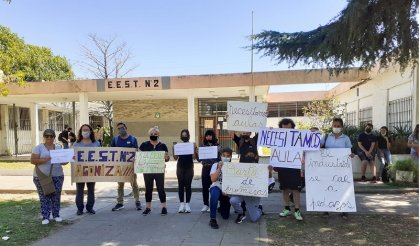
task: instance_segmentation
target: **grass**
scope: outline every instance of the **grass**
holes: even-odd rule
[[[418,215],[413,216],[394,214],[380,214],[371,215],[351,214],[347,220],[343,219],[336,214],[332,213],[326,218],[319,214],[308,214],[304,215],[304,221],[296,221],[293,217],[283,218],[279,218],[278,215],[270,215],[266,217],[267,223],[268,236],[270,240],[270,245],[418,245],[419,241],[419,230],[418,226],[419,222]]]
[[[0,240],[0,245],[27,245],[44,237],[45,237],[52,232],[57,230],[71,223],[66,221],[58,223],[51,221],[49,225],[41,225],[41,219],[39,216],[40,208],[39,201],[35,199],[28,200],[0,200],[0,237],[8,236],[10,238],[6,241]]]
[[[17,170],[28,170],[28,169],[32,170],[34,167],[34,165],[29,162],[0,162],[0,169]],[[70,165],[68,164],[62,167],[65,169],[69,169],[70,167]]]

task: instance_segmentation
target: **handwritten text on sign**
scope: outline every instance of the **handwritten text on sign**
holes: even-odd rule
[[[223,176],[222,191],[230,195],[237,195],[259,197],[268,197],[268,188],[267,184],[268,176],[268,165],[263,164],[251,163],[231,163],[223,165],[222,170]]]
[[[319,132],[312,132],[309,130],[300,130],[281,128],[272,128],[274,129],[266,128],[260,128],[259,130],[258,141],[257,146],[267,147],[290,148],[295,148],[308,151],[315,150],[319,150],[320,144],[321,136]]]
[[[72,182],[131,182],[132,176],[134,172],[133,166],[136,148],[95,147],[89,147],[87,148],[74,148],[75,157],[75,161],[71,166],[71,176]]]
[[[251,132],[257,132],[260,127],[266,127],[267,115],[267,103],[244,102],[236,101],[228,101],[227,106],[228,114],[229,116],[227,120],[227,129],[229,130]]]
[[[146,151],[142,152],[138,152],[136,153],[135,164],[135,172],[138,173],[164,173],[165,171],[165,152],[163,151]]]
[[[305,170],[306,192],[306,203],[307,211],[351,212],[356,212],[356,207],[354,191],[352,165],[350,154],[351,153],[350,149],[342,148],[336,148],[332,149],[323,149],[319,151],[305,152]]]
[[[302,166],[303,150],[299,149],[289,148],[273,148],[271,149],[270,158],[270,164],[274,167],[280,167],[297,169],[301,169]]]

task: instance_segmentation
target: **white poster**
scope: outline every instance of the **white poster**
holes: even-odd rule
[[[274,167],[281,167],[286,168],[301,169],[302,165],[303,154],[303,150],[299,149],[291,148],[271,148],[270,155],[270,164]]]
[[[351,151],[350,149],[342,148],[336,148],[332,149],[322,149],[319,151],[305,152],[305,170],[306,192],[306,205],[307,211],[347,212],[356,212],[356,207],[354,190],[352,164],[350,155]]]
[[[192,143],[176,143],[178,144],[174,145],[174,154],[179,156],[180,155],[189,155],[194,153],[194,144]]]
[[[207,147],[199,147],[199,158],[200,160],[209,159],[214,159],[218,157],[218,147],[216,146],[209,146]]]
[[[262,147],[279,148],[291,148],[298,149],[306,151],[311,151],[318,150],[320,147],[321,136],[320,132],[313,132],[309,130],[302,130],[282,128],[260,128],[259,132],[257,145]]]
[[[230,195],[254,196],[255,197],[268,197],[268,188],[267,184],[268,180],[268,165],[264,164],[252,163],[230,163],[228,164],[224,164],[222,168],[223,181],[222,184],[222,191]]]
[[[244,102],[240,101],[228,101],[227,104],[228,117],[227,120],[227,129],[234,131],[256,132],[262,127],[266,127],[267,115],[268,115],[267,108],[267,103]]]
[[[71,162],[74,162],[74,149],[58,149],[54,150],[50,150],[51,163],[54,164],[59,164]]]

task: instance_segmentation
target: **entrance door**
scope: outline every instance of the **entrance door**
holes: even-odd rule
[[[205,132],[208,130],[212,130],[216,133],[216,137],[219,137],[217,136],[216,127],[216,117],[200,117],[200,123],[199,138],[199,142],[198,146],[203,143],[204,137]]]

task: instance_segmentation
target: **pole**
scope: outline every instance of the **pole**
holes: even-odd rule
[[[18,154],[18,136],[17,129],[18,125],[16,121],[16,107],[14,103],[12,107],[13,113],[13,122],[14,130],[15,146],[15,155],[17,158]]]
[[[252,15],[251,30],[251,85],[249,88],[249,102],[255,102],[255,89],[254,82],[253,65],[253,61],[254,51],[253,53],[254,47],[254,43],[253,39],[254,31],[254,11],[252,11]]]

